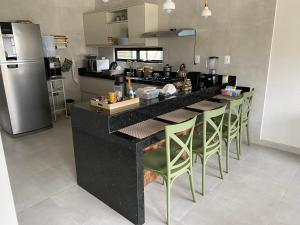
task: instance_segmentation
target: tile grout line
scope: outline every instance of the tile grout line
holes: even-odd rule
[[[71,189],[75,187],[76,185],[77,187],[77,184],[73,184],[67,187],[62,189],[62,190],[55,192],[50,196],[49,196],[46,198],[30,206],[25,209],[24,209],[19,212],[17,212],[18,217],[19,216],[25,212],[26,211],[33,208],[34,207],[39,205],[48,200],[51,200],[52,197],[56,196],[61,193],[62,193],[68,189]]]

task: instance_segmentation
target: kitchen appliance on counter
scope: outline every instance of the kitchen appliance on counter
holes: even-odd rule
[[[92,55],[88,55],[84,61],[84,63],[87,69],[87,72],[98,73],[102,72],[104,70],[109,70],[110,66],[109,61],[109,59],[101,58],[103,59],[97,59],[97,56]]]
[[[29,132],[34,131],[52,126],[52,122],[45,71],[45,66],[41,34],[39,25],[33,24],[28,24],[1,22],[0,25],[0,124],[2,129],[8,133],[14,135],[20,135]]]
[[[144,77],[148,78],[151,77],[152,77],[154,69],[152,68],[154,67],[148,66],[144,66],[143,69],[144,73]]]
[[[86,66],[86,71],[89,72],[97,72],[96,62],[97,56],[93,55],[87,55],[85,59],[83,60],[83,64],[85,68]]]
[[[97,72],[101,72],[105,70],[108,70],[110,68],[109,59],[101,58],[103,59],[100,59],[96,60],[96,62]]]
[[[61,78],[62,76],[61,64],[59,58],[53,57],[48,57],[50,58],[45,58],[45,60],[46,76],[47,80],[52,79]]]
[[[102,73],[105,75],[114,76],[118,75],[122,75],[126,72],[125,71],[122,67],[118,66],[117,62],[113,62],[109,65],[109,69],[102,70]]]
[[[211,74],[217,74],[217,70],[218,62],[219,57],[215,56],[212,56],[208,58],[207,63],[207,67],[210,75]]]
[[[140,78],[144,77],[144,68],[142,67],[137,67],[136,70],[136,77],[140,77]]]
[[[181,77],[186,78],[187,74],[186,65],[185,64],[181,64],[179,70],[177,72],[178,76]]]
[[[127,91],[126,87],[126,83],[124,79],[124,77],[119,75],[120,76],[116,76],[115,78],[114,91],[117,92],[121,92],[121,96],[120,96],[122,99],[126,97]]]
[[[163,67],[163,72],[164,70],[165,77],[171,77],[172,71],[172,66],[169,65],[169,64],[165,64],[167,65]]]

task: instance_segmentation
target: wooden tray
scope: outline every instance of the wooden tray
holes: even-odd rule
[[[90,104],[95,107],[104,109],[109,110],[114,110],[120,108],[126,107],[132,105],[137,104],[141,101],[140,100],[139,98],[136,98],[132,99],[126,100],[112,104],[108,104],[100,101],[96,101],[92,99],[90,100]]]

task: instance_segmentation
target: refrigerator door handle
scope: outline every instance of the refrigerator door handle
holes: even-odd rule
[[[10,69],[14,69],[18,68],[18,64],[10,64],[6,66],[8,67],[6,68]]]

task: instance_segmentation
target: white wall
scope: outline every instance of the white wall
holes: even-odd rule
[[[277,5],[274,31],[271,54],[270,65],[267,87],[266,97],[262,129],[261,138],[264,140],[284,145],[300,148],[300,137],[299,139],[300,127],[300,44],[300,13],[299,15],[300,4],[300,0],[278,0]],[[297,151],[300,155],[300,149]]]
[[[0,224],[7,225],[16,225],[18,224],[16,214],[11,188],[8,175],[7,167],[4,154],[1,135],[0,136],[0,197],[1,201],[0,208]]]
[[[29,20],[41,26],[41,31],[43,35],[66,35],[69,39],[69,47],[64,50],[58,50],[57,53],[62,59],[74,57],[77,67],[81,67],[82,60],[86,54],[93,53],[97,53],[96,49],[90,49],[85,46],[82,13],[89,11],[94,10],[95,6],[95,0],[21,0],[0,0],[0,21],[20,20],[25,19]],[[81,99],[79,86],[74,83],[71,78],[71,73],[65,73],[66,78],[65,82],[67,98]]]

